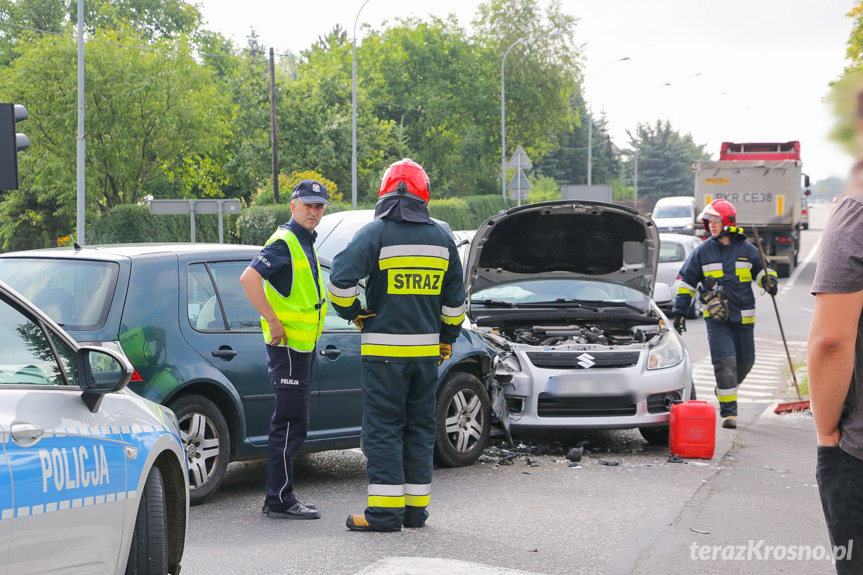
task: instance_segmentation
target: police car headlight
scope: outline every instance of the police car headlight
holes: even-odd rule
[[[655,347],[650,350],[648,365],[648,370],[654,370],[670,368],[678,365],[683,362],[684,357],[682,345],[678,338],[674,337],[669,330]]]
[[[690,230],[694,229],[694,224],[687,224],[683,229]]]

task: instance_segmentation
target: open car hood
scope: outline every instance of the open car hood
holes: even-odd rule
[[[472,241],[466,265],[466,286],[469,293],[521,279],[563,278],[605,280],[623,283],[651,297],[656,276],[659,251],[659,235],[654,222],[648,217],[628,207],[598,202],[566,200],[540,203],[514,208],[491,217],[480,225]]]

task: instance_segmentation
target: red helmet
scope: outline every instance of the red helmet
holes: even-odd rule
[[[430,180],[424,169],[408,157],[392,164],[384,174],[379,189],[379,197],[392,192],[397,192],[402,194],[409,193],[421,199],[427,204],[430,198]]]
[[[724,199],[716,199],[707,205],[699,216],[699,218],[702,222],[705,230],[709,232],[709,221],[721,221],[725,230],[729,232],[736,232],[736,211],[733,205],[728,201]]]

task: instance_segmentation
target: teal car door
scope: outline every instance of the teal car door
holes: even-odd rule
[[[317,417],[311,421],[309,438],[318,439],[357,436],[360,432],[362,420],[361,371],[361,355],[360,332],[352,323],[338,317],[330,304],[327,309],[323,332],[316,349],[317,353],[313,377],[313,403],[317,395]],[[325,284],[328,279],[330,269],[322,268]],[[364,302],[364,293],[359,296]]]

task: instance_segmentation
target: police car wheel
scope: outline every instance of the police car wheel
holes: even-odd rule
[[[209,399],[196,395],[182,396],[168,406],[175,412],[179,424],[181,439],[187,455],[189,471],[190,503],[194,505],[203,502],[217,490],[223,479],[228,465],[230,440],[227,424],[219,408]]]
[[[125,573],[127,575],[162,575],[168,572],[167,557],[167,516],[166,511],[163,479],[160,470],[154,466],[149,472],[140,501]]]
[[[435,462],[445,467],[459,467],[471,465],[477,460],[487,445],[490,433],[490,401],[486,391],[478,379],[472,374],[461,372],[455,372],[449,374],[438,391],[436,413],[437,426],[435,448]]]

